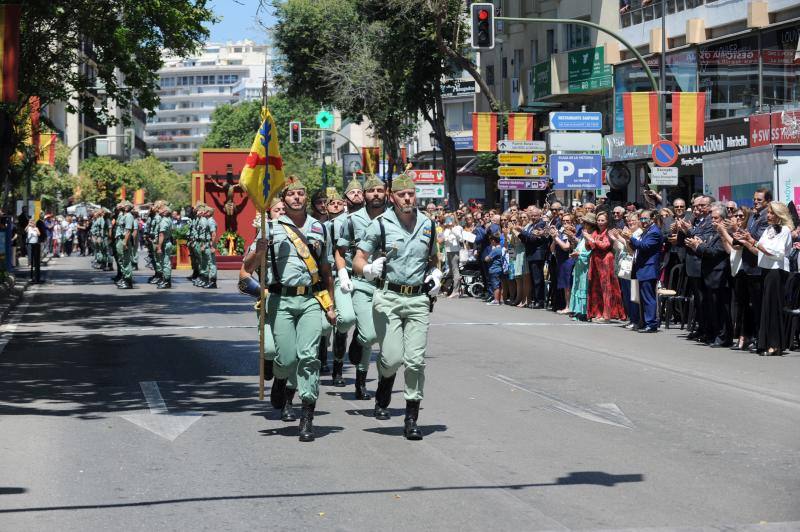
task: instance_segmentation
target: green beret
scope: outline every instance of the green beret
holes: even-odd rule
[[[336,188],[334,187],[327,187],[326,192],[326,196],[329,201],[337,200],[341,200],[343,199]]]
[[[392,191],[398,191],[402,190],[415,189],[415,184],[413,178],[405,172],[392,179],[391,187]]]
[[[363,192],[363,188],[359,180],[355,177],[353,177],[348,184],[346,188],[345,193],[346,194],[353,190],[362,190]]]
[[[281,192],[283,194],[291,190],[306,190],[306,188],[298,176],[294,175],[289,175],[286,180]]]
[[[364,189],[367,190],[374,188],[381,187],[385,187],[384,182],[379,179],[376,175],[372,174],[373,175],[369,175],[364,184]]]

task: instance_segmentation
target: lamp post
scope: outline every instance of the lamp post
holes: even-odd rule
[[[436,169],[436,150],[437,146],[436,137],[435,133],[432,130],[429,135],[430,142],[433,153],[433,169]]]

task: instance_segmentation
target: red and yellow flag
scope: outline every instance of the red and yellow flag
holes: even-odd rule
[[[378,174],[379,170],[380,156],[380,146],[374,147],[362,147],[362,170],[366,175],[374,174]]]
[[[133,200],[133,204],[136,205],[140,205],[144,204],[145,196],[145,190],[143,189],[137,189],[134,193]]]
[[[625,145],[631,146],[636,145],[650,145],[659,140],[659,125],[658,94],[654,92],[623,93],[623,102],[625,137]]]
[[[20,24],[21,6],[17,4],[0,5],[0,102],[16,102],[18,97],[18,76],[20,37]]]
[[[517,141],[522,141],[533,140],[534,118],[534,114],[524,113],[510,113],[508,116],[508,140]]]
[[[57,135],[52,133],[39,134],[37,163],[47,165],[54,166],[55,164],[56,147],[57,141]]]
[[[704,144],[704,128],[706,96],[706,92],[677,92],[672,94],[672,141],[679,145],[694,146],[700,146]]]
[[[473,113],[472,118],[473,150],[477,152],[492,152],[497,150],[497,113]]]
[[[119,188],[118,193],[118,199],[120,202],[126,200],[127,198],[127,193],[126,188],[124,185]]]
[[[255,137],[243,169],[240,175],[239,183],[253,202],[259,212],[265,212],[272,198],[279,194],[285,182],[282,158],[280,154],[278,136],[274,120],[268,108],[263,107],[261,111],[262,124]]]

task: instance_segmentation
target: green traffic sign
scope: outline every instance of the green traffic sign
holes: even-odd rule
[[[332,127],[334,122],[334,118],[332,113],[326,110],[322,110],[318,112],[315,118],[316,123],[320,128],[324,129],[328,129]]]
[[[568,93],[576,93],[591,90],[610,88],[613,86],[613,66],[604,64],[604,47],[598,47],[569,52],[568,57]]]

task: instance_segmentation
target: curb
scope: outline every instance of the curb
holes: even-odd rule
[[[30,280],[26,280],[22,285],[16,285],[10,288],[9,288],[7,292],[0,295],[1,302],[0,305],[0,323],[6,323],[9,314],[19,303],[31,284]]]

